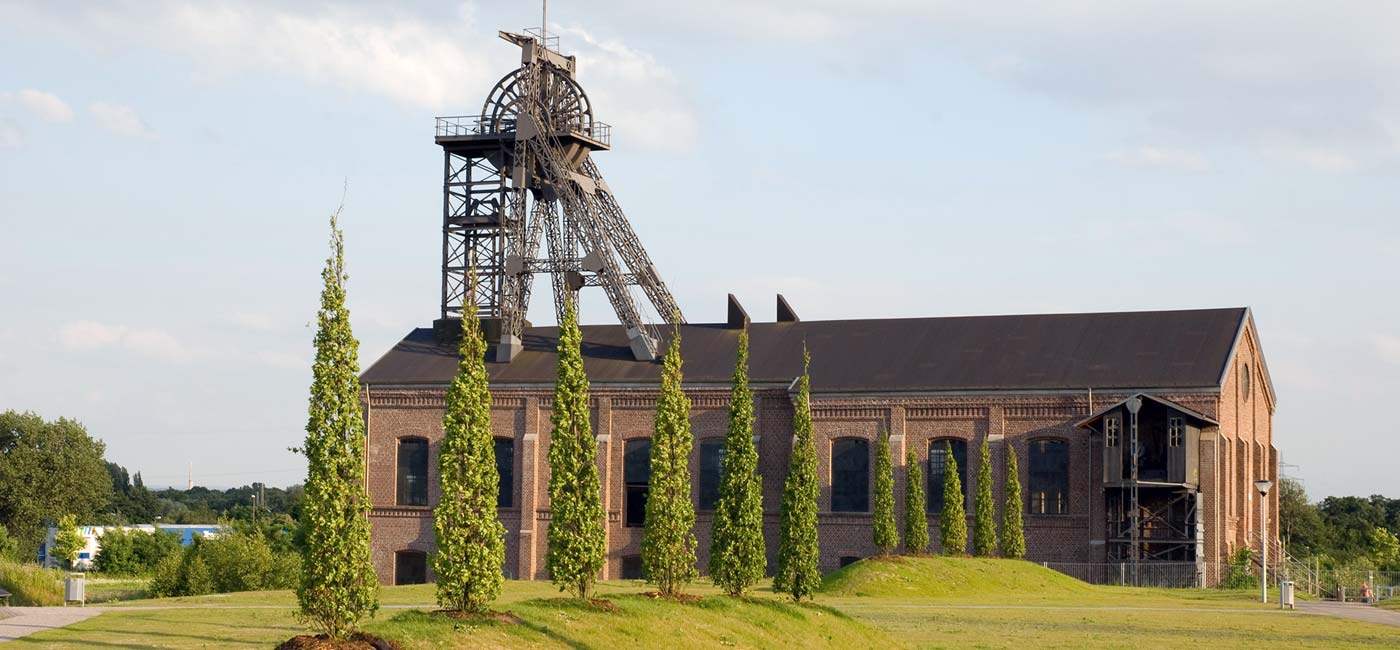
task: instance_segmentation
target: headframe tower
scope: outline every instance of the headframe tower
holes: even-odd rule
[[[577,306],[578,291],[585,287],[602,287],[626,332],[632,353],[640,361],[657,357],[658,332],[642,313],[636,287],[664,323],[684,322],[680,309],[636,235],[590,154],[610,149],[611,126],[595,120],[592,105],[576,78],[576,58],[559,53],[557,37],[548,37],[542,29],[498,35],[521,49],[521,66],[505,76],[492,88],[479,115],[436,118],[435,142],[444,150],[442,284],[441,315],[434,328],[448,333],[464,308],[475,307],[495,348],[495,361],[509,362],[522,350],[521,338],[535,273],[551,275],[556,315],[561,318],[567,300]]]

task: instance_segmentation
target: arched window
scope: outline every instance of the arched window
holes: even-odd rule
[[[428,506],[428,441],[423,438],[411,437],[399,439],[397,455],[397,504],[411,506]]]
[[[952,458],[956,463],[965,504],[968,487],[967,442],[961,439],[938,439],[930,442],[928,466],[928,487],[927,510],[932,513],[941,512],[943,507],[943,488],[945,469],[948,465],[948,451],[951,446]]]
[[[1069,487],[1069,446],[1064,440],[1052,439],[1039,439],[1031,441],[1028,447],[1029,465],[1029,509],[1032,514],[1066,514],[1070,511],[1068,507]]]
[[[650,471],[650,460],[652,443],[651,439],[635,439],[626,441],[624,448],[624,465],[623,469],[625,490],[624,527],[643,527],[645,518],[645,508],[649,485]]]
[[[724,443],[722,439],[713,439],[700,442],[699,492],[699,509],[704,510],[713,510],[719,502],[721,474],[724,455]]]
[[[499,477],[498,482],[497,508],[513,508],[514,482],[514,440],[510,438],[494,438],[494,454]]]
[[[402,585],[423,584],[427,582],[426,563],[426,555],[423,551],[407,550],[395,552],[395,562],[394,585]]]
[[[832,485],[831,510],[837,512],[867,512],[869,508],[869,464],[870,458],[869,443],[866,439],[850,438],[836,439],[832,445]]]

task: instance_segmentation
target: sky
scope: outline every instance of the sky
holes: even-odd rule
[[[1311,496],[1390,493],[1400,430],[1375,405],[1400,392],[1400,185],[1400,5],[1387,2],[942,2],[935,0],[711,0],[702,3],[643,0],[554,0],[547,21],[577,64],[598,119],[613,125],[613,149],[595,158],[691,322],[723,321],[726,293],[735,293],[757,320],[772,320],[774,294],[782,292],[804,320],[1252,306],[1279,399],[1274,428],[1285,474],[1302,479]],[[342,201],[352,318],[364,367],[438,312],[442,159],[432,140],[434,116],[476,114],[492,83],[515,67],[519,52],[495,33],[540,24],[539,6],[520,1],[428,2],[19,2],[0,0],[0,407],[78,419],[107,444],[107,455],[156,485],[292,484],[304,477],[304,462],[286,450],[302,440],[320,269],[327,253],[327,217]],[[582,306],[584,322],[612,321],[602,297],[587,296]],[[529,316],[537,323],[552,321],[544,282]]]

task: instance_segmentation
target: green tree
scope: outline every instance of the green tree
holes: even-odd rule
[[[682,392],[683,364],[680,350],[681,338],[678,328],[673,336],[664,359],[650,457],[651,470],[641,551],[646,578],[665,596],[678,596],[683,587],[696,576],[696,542],[693,532],[695,512],[691,496],[689,461],[692,444],[692,436],[689,419],[690,399]]]
[[[766,552],[763,534],[762,479],[757,470],[758,456],[753,440],[754,412],[748,374],[748,332],[747,327],[739,333],[737,358],[732,383],[720,483],[720,495],[714,514],[709,563],[709,574],[714,583],[731,596],[742,596],[763,577],[766,565]]]
[[[798,393],[794,410],[794,441],[780,509],[779,545],[776,572],[774,578],[774,590],[790,594],[796,602],[811,596],[820,583],[817,517],[819,489],[817,478],[817,461],[810,406],[809,356],[804,346],[804,369],[798,383]]]
[[[491,395],[489,391],[485,363],[486,346],[475,308],[463,309],[459,370],[446,392],[446,407],[443,418],[443,435],[438,458],[441,494],[434,511],[434,525],[438,550],[433,559],[438,604],[453,611],[484,612],[499,595],[503,581],[502,567],[505,559],[504,526],[499,522],[496,509],[499,483],[490,418]]]
[[[943,506],[940,516],[940,539],[943,553],[949,555],[958,555],[965,554],[967,543],[967,527],[963,492],[957,462],[952,452],[951,443],[945,443],[945,452],[946,456],[943,474]]]
[[[92,438],[81,423],[64,418],[48,422],[35,413],[0,412],[0,525],[4,525],[22,548],[37,548],[47,533],[45,522],[54,521],[66,514],[73,514],[80,520],[89,521],[94,514],[106,507],[112,497],[112,483],[103,459],[105,444]]]
[[[1005,502],[1002,514],[1001,541],[1001,553],[1004,558],[1020,559],[1025,556],[1026,548],[1023,527],[1021,488],[1016,453],[1009,442],[1006,446],[1005,485]]]
[[[898,529],[894,512],[894,491],[891,454],[889,442],[889,431],[881,431],[877,444],[876,457],[873,514],[873,542],[882,555],[890,555],[899,544]]]
[[[76,516],[72,514],[66,514],[56,523],[55,539],[53,547],[53,556],[62,562],[64,567],[72,567],[77,560],[81,551],[87,546],[87,541],[83,536],[77,524]]]
[[[7,527],[0,523],[0,560],[19,560],[19,541],[10,535]]]
[[[337,224],[339,211],[331,217],[331,253],[322,272],[323,285],[315,345],[316,350],[303,451],[309,463],[303,517],[306,533],[301,580],[297,591],[300,619],[334,639],[343,639],[367,616],[373,616],[378,608],[378,581],[371,563],[368,514],[370,507],[364,479],[364,454],[365,432],[360,399],[358,344],[352,333],[346,299],[343,235]]]
[[[1290,553],[1302,557],[1310,556],[1327,550],[1326,540],[1327,532],[1318,508],[1309,501],[1303,484],[1295,478],[1281,478],[1277,487],[1278,491],[1279,525],[1282,537]]]
[[[597,462],[597,443],[591,431],[591,415],[589,407],[589,384],[584,372],[580,347],[581,338],[574,306],[568,303],[559,331],[557,378],[551,417],[552,428],[548,458],[550,469],[549,489],[551,517],[548,529],[547,566],[554,584],[584,600],[590,596],[605,558],[604,512],[602,507]]]
[[[906,455],[906,495],[904,507],[905,521],[904,544],[907,552],[917,554],[925,553],[930,542],[926,509],[925,488],[921,467],[916,452],[911,448]]]
[[[993,496],[993,481],[988,436],[984,436],[980,447],[974,510],[973,548],[975,556],[986,557],[995,555],[998,547]]]
[[[1382,527],[1374,527],[1369,537],[1370,543],[1369,558],[1380,571],[1393,571],[1400,567],[1400,539],[1394,534]]]

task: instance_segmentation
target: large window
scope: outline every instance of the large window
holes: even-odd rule
[[[643,527],[645,518],[645,508],[649,485],[650,471],[650,460],[652,443],[650,439],[635,439],[626,441],[624,448],[624,473],[625,494],[624,525],[628,527]]]
[[[965,501],[968,488],[967,475],[967,442],[960,439],[938,439],[930,442],[928,466],[928,497],[926,501],[928,511],[934,513],[941,512],[943,507],[943,486],[946,469],[949,465],[948,452],[951,446],[952,458],[956,463],[964,500]]]
[[[1118,415],[1110,415],[1105,417],[1104,422],[1105,446],[1112,448],[1118,447],[1121,431],[1121,424]]]
[[[428,440],[421,438],[403,438],[399,440],[397,459],[397,505],[428,506]]]
[[[1032,514],[1065,514],[1069,512],[1068,504],[1069,488],[1069,450],[1066,441],[1051,439],[1032,440],[1028,447],[1029,459],[1029,484],[1030,492],[1029,509]]]
[[[719,502],[721,476],[724,453],[724,445],[723,440],[707,440],[700,443],[699,508],[703,510],[714,510]]]
[[[394,585],[402,585],[423,584],[427,582],[426,561],[426,554],[421,551],[406,550],[395,552],[395,562]]]
[[[497,508],[513,508],[514,478],[514,440],[510,438],[494,438],[494,453],[499,477],[498,482]]]
[[[869,443],[866,439],[846,438],[833,441],[832,449],[832,485],[831,510],[837,512],[867,512],[869,508],[869,464],[870,458]]]

